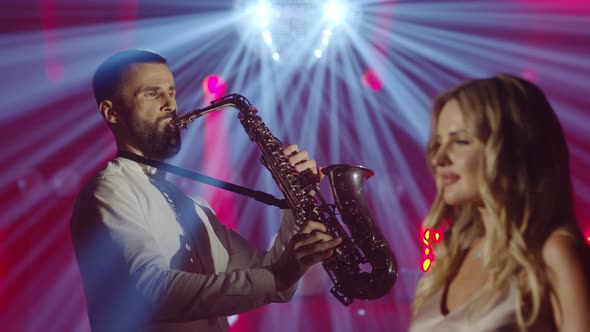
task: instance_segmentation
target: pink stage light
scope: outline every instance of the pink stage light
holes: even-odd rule
[[[58,63],[54,62],[48,62],[46,66],[46,77],[49,81],[54,82],[59,82],[63,80],[65,75],[64,74],[64,69],[62,65]]]
[[[382,83],[378,75],[373,70],[369,69],[362,74],[361,81],[363,85],[371,89],[376,91],[381,89],[382,87]]]
[[[207,75],[203,80],[202,87],[204,92],[207,96],[220,97],[224,95],[226,91],[226,82],[219,76],[215,74]]]
[[[225,122],[224,112],[213,112],[204,117],[203,139],[204,139],[204,155],[208,157],[203,160],[203,173],[213,177],[227,181],[232,178],[232,171],[229,152],[230,148],[229,135]],[[209,188],[204,194],[205,198],[211,205],[221,222],[229,228],[237,229],[237,214],[233,207],[235,206],[234,195],[230,192],[212,188]],[[211,75],[203,80],[203,87],[205,95],[205,105],[225,94],[226,84],[216,75]]]
[[[522,70],[520,74],[521,77],[532,82],[537,82],[539,76],[537,71],[531,68],[526,68]]]
[[[55,82],[63,81],[64,75],[64,69],[62,65],[60,54],[60,47],[57,33],[56,32],[58,28],[58,21],[56,13],[58,9],[55,1],[41,0],[39,6],[41,21],[41,30],[43,38],[46,65],[45,74],[48,81]]]
[[[534,0],[520,0],[520,2],[527,3],[531,5],[541,5],[554,4],[563,6],[564,5],[583,5],[587,4],[587,0]]]

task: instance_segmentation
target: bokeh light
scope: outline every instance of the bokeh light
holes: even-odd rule
[[[206,76],[203,80],[202,84],[205,95],[210,96],[217,98],[222,96],[226,94],[226,83],[220,76],[213,74]]]
[[[361,80],[364,86],[368,87],[373,90],[379,90],[382,88],[382,84],[380,79],[378,75],[372,70],[366,70],[363,74]]]
[[[420,264],[423,272],[427,272],[431,266],[434,261],[435,257],[433,250],[433,244],[440,242],[442,238],[441,232],[437,230],[433,230],[426,228],[423,232],[421,237],[421,241],[424,246],[423,251],[423,255],[421,264]]]

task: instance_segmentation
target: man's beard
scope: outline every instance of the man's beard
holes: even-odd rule
[[[144,121],[139,121],[130,119],[129,134],[131,139],[135,146],[141,150],[146,157],[158,160],[166,159],[175,155],[179,152],[181,147],[180,130],[177,128],[172,128],[167,125],[161,127],[161,122],[168,119],[164,117],[151,124]]]

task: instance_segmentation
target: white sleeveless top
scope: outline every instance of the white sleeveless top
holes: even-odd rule
[[[483,315],[468,319],[465,310],[470,301],[465,303],[451,311],[445,316],[441,311],[441,304],[444,288],[437,292],[429,299],[424,304],[419,312],[415,316],[410,324],[409,331],[412,332],[432,331],[443,332],[469,332],[476,331],[480,332],[493,331],[518,331],[516,320],[515,306],[518,290],[514,284],[507,291],[505,296],[501,296]]]

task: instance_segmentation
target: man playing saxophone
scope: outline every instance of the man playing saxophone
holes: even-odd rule
[[[288,301],[294,293],[297,282],[309,267],[330,257],[342,240],[326,234],[325,226],[312,220],[298,227],[290,211],[285,209],[279,232],[271,249],[267,251],[256,249],[238,234],[222,225],[204,199],[188,196],[166,179],[163,171],[117,156],[89,180],[79,194],[70,223],[73,242],[87,300],[89,320],[93,331],[228,331],[226,316],[250,310],[267,303]],[[164,160],[179,152],[181,145],[179,130],[169,122],[176,117],[176,89],[173,76],[166,64],[166,60],[158,54],[141,50],[127,50],[113,55],[100,65],[93,77],[94,94],[101,114],[113,133],[118,149],[155,160]],[[317,175],[316,163],[295,145],[289,145],[283,151],[297,172],[310,171]]]

